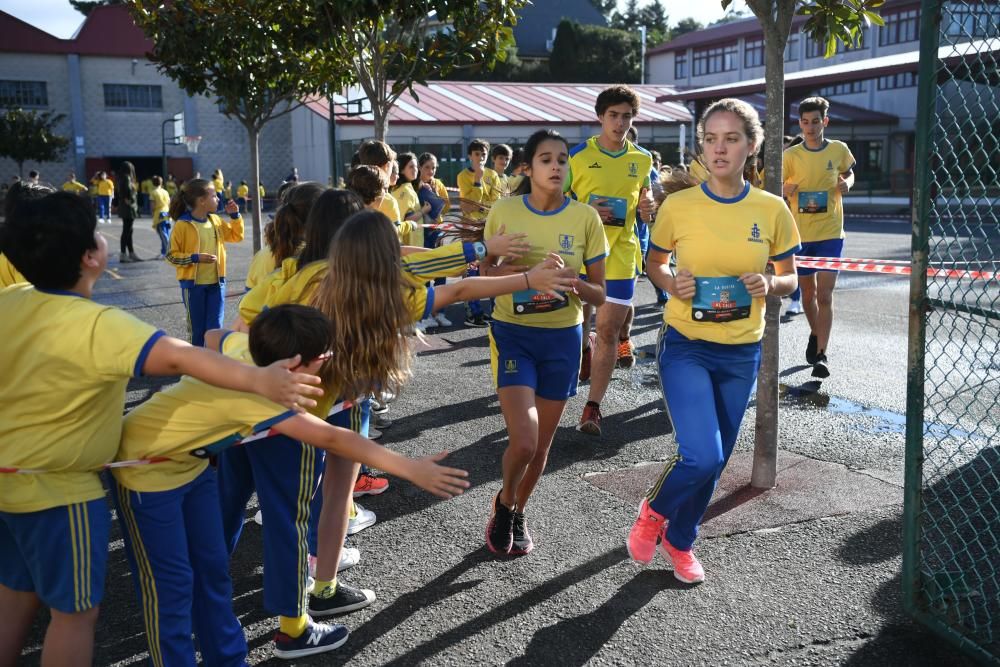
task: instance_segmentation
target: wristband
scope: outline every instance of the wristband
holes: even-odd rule
[[[487,249],[486,245],[482,242],[477,241],[473,243],[473,248],[475,255],[478,260],[484,259],[487,255]]]

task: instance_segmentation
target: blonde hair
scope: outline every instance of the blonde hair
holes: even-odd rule
[[[349,217],[334,237],[329,256],[329,269],[311,304],[331,319],[333,331],[332,357],[322,371],[326,390],[338,396],[353,398],[379,390],[397,391],[410,375],[411,350],[404,333],[413,323],[404,296],[404,290],[414,290],[402,280],[399,242],[394,226],[384,214],[366,209]]]

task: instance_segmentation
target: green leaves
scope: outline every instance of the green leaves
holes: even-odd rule
[[[0,156],[10,158],[17,162],[20,170],[24,162],[29,160],[39,162],[55,162],[61,160],[70,144],[70,140],[55,133],[55,126],[65,120],[65,115],[48,112],[27,111],[17,108],[6,111],[0,118]]]
[[[824,57],[829,58],[836,53],[838,44],[843,44],[855,49],[861,46],[864,29],[873,24],[885,25],[877,10],[886,0],[814,0],[810,2],[798,2],[797,14],[809,17],[802,27],[803,32],[815,40],[825,45]]]

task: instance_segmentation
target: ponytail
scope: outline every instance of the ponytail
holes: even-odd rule
[[[172,198],[169,208],[169,215],[171,219],[177,220],[192,209],[198,199],[207,194],[208,188],[212,186],[210,182],[204,179],[192,179],[183,183],[178,190],[177,194]]]
[[[268,242],[276,264],[280,264],[284,259],[294,256],[303,242],[305,234],[305,223],[311,209],[326,187],[316,182],[305,182],[292,186],[285,194],[284,200],[275,215],[273,226]]]

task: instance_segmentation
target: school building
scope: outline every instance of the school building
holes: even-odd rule
[[[807,17],[796,16],[785,52],[786,133],[797,134],[797,101],[818,94],[831,101],[831,119],[827,136],[847,142],[857,160],[855,193],[908,194],[912,187],[919,56],[920,3],[913,0],[889,0],[878,10],[886,25],[868,27],[858,48],[840,49],[834,57],[823,59],[824,46],[802,34],[801,28]],[[647,56],[648,79],[655,84],[675,86],[679,91],[659,97],[660,101],[682,102],[696,117],[711,102],[724,97],[740,97],[754,104],[764,117],[764,36],[756,17],[691,32],[651,50]],[[1000,4],[993,2],[957,3],[943,32],[940,55],[948,61],[966,54],[1000,53],[997,38]],[[944,105],[950,96],[976,95],[998,100],[996,82],[970,80],[943,92]],[[995,119],[982,118],[984,129]]]
[[[134,163],[140,178],[162,173],[161,158],[166,154],[168,171],[181,180],[221,168],[227,180],[249,179],[249,149],[246,131],[237,121],[226,118],[211,97],[189,96],[145,57],[152,46],[121,6],[101,6],[92,11],[73,38],[59,39],[0,10],[0,110],[16,107],[63,114],[58,132],[71,139],[71,147],[61,163],[25,163],[24,170],[38,169],[44,181],[60,185],[71,170],[83,181],[100,170],[112,170],[124,159]],[[404,94],[390,115],[387,139],[397,151],[434,152],[440,160],[440,177],[450,184],[464,163],[468,142],[475,137],[519,146],[538,128],[555,128],[573,144],[599,132],[593,105],[603,85],[441,82],[417,87],[417,97]],[[271,193],[295,166],[301,178],[325,182],[334,175],[343,176],[358,145],[373,134],[372,118],[356,92],[334,97],[335,121],[330,123],[329,99],[315,99],[264,126],[260,143],[262,181]],[[641,145],[661,151],[669,163],[677,160],[679,143],[687,132],[693,117],[682,103],[656,101],[660,97],[677,91],[670,85],[638,86],[643,106],[637,122]],[[174,137],[183,134],[202,137],[197,153],[191,153]],[[0,158],[0,179],[7,182],[18,172],[14,161]],[[184,113],[183,131],[171,120],[178,113]],[[335,137],[336,159],[331,154],[331,133]],[[555,15],[538,24],[557,23]]]

